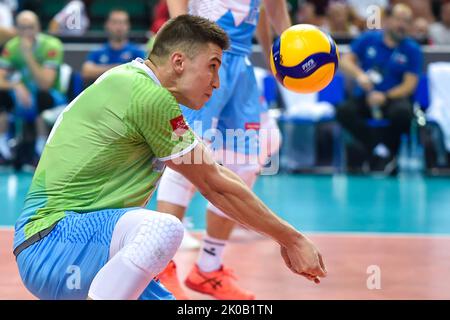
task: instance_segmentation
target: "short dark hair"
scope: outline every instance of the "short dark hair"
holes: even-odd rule
[[[166,22],[157,34],[151,51],[149,56],[160,58],[165,57],[176,49],[182,49],[191,59],[196,54],[200,46],[210,43],[216,44],[223,50],[229,49],[229,39],[225,31],[212,21],[202,17],[187,14],[178,16]]]

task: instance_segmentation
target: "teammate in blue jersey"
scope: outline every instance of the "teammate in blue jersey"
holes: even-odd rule
[[[224,52],[221,68],[219,72],[221,87],[215,91],[205,107],[198,111],[182,108],[184,115],[192,128],[211,148],[216,156],[216,160],[239,175],[248,186],[252,187],[261,169],[261,160],[271,153],[276,152],[279,146],[279,132],[275,122],[267,116],[267,105],[261,102],[254,71],[249,59],[252,49],[252,39],[257,28],[259,16],[266,22],[263,12],[267,12],[267,17],[270,21],[275,32],[279,34],[291,25],[290,20],[284,0],[267,0],[262,3],[258,0],[231,0],[227,1],[211,0],[168,0],[170,15],[176,16],[187,12],[213,20],[226,31],[231,41],[230,49]],[[198,260],[184,282],[190,289],[213,296],[218,299],[255,299],[254,294],[239,287],[231,270],[223,265],[222,259],[225,246],[235,223],[226,217],[223,212],[209,203],[207,214],[207,234],[204,238]],[[182,219],[196,189],[191,183],[173,170],[165,170],[158,189],[158,210],[170,213]],[[188,298],[180,285],[177,277],[175,265],[172,261],[160,276],[161,281],[180,299]],[[260,42],[265,53],[269,53],[272,40],[265,27],[261,27]]]

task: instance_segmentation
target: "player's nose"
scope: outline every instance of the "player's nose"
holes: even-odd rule
[[[219,74],[215,74],[213,77],[212,84],[213,89],[218,89],[220,86],[220,79],[218,75]]]

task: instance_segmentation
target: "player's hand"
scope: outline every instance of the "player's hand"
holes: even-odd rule
[[[288,247],[281,246],[281,254],[287,266],[291,271],[304,277],[316,283],[320,283],[320,277],[326,277],[327,273],[325,265],[324,265],[322,256],[313,243],[306,237],[303,236]]]
[[[375,91],[371,91],[367,96],[367,104],[371,107],[379,107],[384,105],[386,101],[386,96],[383,92]]]
[[[32,39],[25,37],[21,37],[20,39],[20,43],[21,51],[24,57],[26,57],[32,55],[33,41]]]
[[[360,87],[361,87],[367,92],[371,91],[373,88],[373,84],[369,77],[366,73],[361,73],[356,79],[357,82]]]
[[[16,97],[21,105],[26,108],[31,108],[32,104],[32,98],[30,93],[23,83],[20,83],[14,86],[14,90]]]

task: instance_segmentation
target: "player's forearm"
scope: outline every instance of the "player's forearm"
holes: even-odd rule
[[[409,75],[411,76],[404,76],[406,77],[402,83],[386,92],[386,97],[392,99],[396,99],[408,97],[413,94],[418,82],[417,76]]]
[[[169,14],[171,18],[176,17],[180,15],[187,14],[188,12],[188,0],[167,0],[167,4],[169,12]]]
[[[386,97],[390,99],[398,99],[410,96],[412,94],[412,90],[407,86],[405,86],[404,84],[395,87],[386,92]]]
[[[8,40],[15,36],[15,30],[11,28],[8,28],[0,27],[0,46]]]
[[[264,4],[266,12],[273,28],[275,32],[279,35],[285,30],[291,26],[291,21],[290,17],[288,13],[286,2],[285,0],[264,0]]]
[[[302,235],[290,225],[275,215],[245,184],[237,175],[225,167],[219,166],[217,175],[211,177],[209,190],[205,192],[205,197],[217,207],[226,213],[232,219],[252,229],[273,239],[281,245],[286,246],[290,245],[293,240]]]
[[[270,25],[268,21],[265,7],[261,8],[260,16],[256,30],[256,34],[258,41],[261,46],[262,50],[265,60],[267,69],[270,69],[270,52],[273,39],[272,31]]]
[[[96,65],[92,63],[87,64],[83,65],[82,70],[82,77],[86,79],[96,79],[105,72],[116,66],[117,65]]]
[[[198,143],[196,147],[188,153],[175,160],[169,160],[165,162],[170,168],[180,173],[196,186],[199,191],[213,204],[220,209],[232,219],[260,233],[268,236],[280,244],[287,247],[302,238],[301,234],[286,222],[274,214],[249,188],[237,175],[226,168],[217,164],[213,159],[209,151],[202,143]],[[203,160],[199,163],[195,162],[199,159]]]
[[[5,80],[1,79],[0,80],[0,90],[9,90],[13,89],[13,84]]]
[[[355,58],[351,55],[353,54],[347,54],[342,57],[342,58],[340,62],[339,68],[347,75],[355,79],[359,77],[360,75],[364,74],[364,71],[359,67],[355,61]]]

